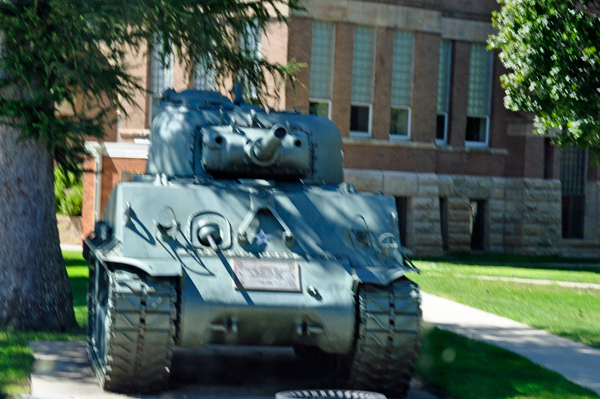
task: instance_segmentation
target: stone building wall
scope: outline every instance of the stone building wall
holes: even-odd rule
[[[397,197],[406,197],[406,242],[401,243],[417,256],[438,256],[444,253],[470,253],[472,217],[470,209],[471,201],[484,201],[484,217],[483,250],[488,252],[530,255],[548,255],[576,257],[600,256],[600,235],[597,228],[600,205],[600,184],[593,182],[588,183],[586,197],[586,234],[584,240],[566,240],[562,238],[561,203],[561,184],[559,180],[547,179],[487,177],[349,169],[345,169],[345,181],[354,185],[358,191],[380,192]]]

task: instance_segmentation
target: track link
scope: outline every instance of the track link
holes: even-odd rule
[[[387,286],[377,286],[369,284],[363,284],[359,287],[357,303],[357,328],[354,354],[350,370],[350,384],[357,389],[377,390],[391,397],[404,397],[408,390],[420,347],[421,298],[418,285],[406,278],[402,278]]]
[[[96,274],[95,278],[90,278],[90,293],[88,299],[89,320],[88,329],[88,353],[93,367],[102,387],[106,390],[117,392],[151,393],[166,389],[168,385],[173,349],[174,345],[177,295],[175,283],[168,279],[158,279],[124,270],[109,271],[97,264],[98,271],[91,270],[90,275]],[[96,284],[96,276],[100,284]]]

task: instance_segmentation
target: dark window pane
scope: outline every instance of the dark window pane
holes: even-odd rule
[[[578,239],[584,239],[585,196],[562,196],[562,234],[563,238]]]
[[[484,215],[485,209],[485,200],[470,200],[470,209],[471,231],[471,250],[484,250],[484,229],[485,219]]]
[[[436,134],[436,139],[439,140],[445,140],[446,122],[446,114],[439,114],[437,115]]]
[[[448,251],[449,246],[448,245],[448,203],[447,198],[440,197],[439,200],[440,217],[441,227],[442,243],[442,247],[444,251]]]
[[[408,136],[409,126],[409,109],[392,109],[391,112],[390,131],[390,135]]]
[[[329,103],[325,102],[310,102],[309,105],[309,114],[311,114],[325,117],[329,117]]]
[[[396,206],[399,226],[400,244],[402,246],[406,246],[407,222],[407,197],[396,197]]]
[[[368,106],[356,106],[352,105],[351,108],[351,112],[350,131],[355,132],[360,132],[369,133],[369,113],[370,111]]]
[[[464,140],[474,142],[486,142],[486,138],[487,118],[467,117],[467,121],[466,136]]]

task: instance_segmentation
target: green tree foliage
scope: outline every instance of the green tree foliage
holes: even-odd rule
[[[286,10],[300,8],[298,0],[130,0],[0,0],[0,26],[3,32],[0,89],[0,116],[3,122],[20,128],[24,139],[40,140],[49,146],[57,162],[71,170],[81,164],[86,137],[102,137],[106,123],[114,123],[115,109],[124,110],[122,104],[131,102],[136,90],[143,90],[138,79],[130,75],[125,58],[128,51],[138,52],[143,45],[160,37],[164,44],[163,49],[175,49],[176,58],[189,69],[198,62],[213,70],[219,80],[241,76],[260,93],[265,93],[267,74],[283,80],[298,68],[296,64],[282,65],[273,64],[253,53],[238,51],[239,35],[247,35],[249,23],[268,31],[267,23],[273,18],[286,22]],[[73,116],[57,115],[57,105],[69,102],[76,112]]]
[[[83,196],[83,191],[82,174],[67,170],[59,166],[54,169],[55,190],[54,188],[56,211],[58,213],[73,216],[77,216],[81,215]]]
[[[600,154],[600,24],[598,8],[600,2],[587,0],[499,0],[502,5],[501,11],[494,13],[493,20],[499,32],[490,38],[489,43],[492,48],[501,50],[500,59],[510,72],[500,78],[506,91],[505,104],[510,110],[535,113],[536,131],[541,134],[560,132],[554,141],[562,146],[577,145],[590,148],[595,154]]]
[[[253,52],[238,51],[239,43],[249,31],[249,23],[266,32],[272,19],[285,22],[288,11],[300,9],[298,0],[0,0],[0,174],[3,178],[0,191],[0,218],[3,228],[0,233],[0,327],[9,326],[17,329],[54,330],[64,331],[74,325],[71,291],[60,250],[51,180],[54,160],[68,171],[78,169],[84,154],[86,137],[102,137],[107,123],[113,122],[117,110],[125,111],[124,103],[132,103],[136,91],[144,89],[130,72],[135,65],[127,65],[127,54],[140,52],[159,37],[166,52],[174,49],[177,60],[189,69],[198,62],[214,71],[217,81],[223,82],[243,76],[246,83],[255,88],[258,96],[265,99],[266,77],[285,79],[295,70],[297,64],[281,65],[273,64]],[[59,114],[60,105],[67,103],[74,109],[74,115]],[[163,61],[171,57],[161,54]]]

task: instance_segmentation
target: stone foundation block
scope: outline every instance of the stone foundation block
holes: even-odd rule
[[[524,195],[523,197],[524,201],[529,201],[538,203],[541,202],[559,202],[560,204],[561,198],[561,193],[557,191],[552,190],[542,190],[538,191],[525,191]]]
[[[385,194],[400,197],[410,197],[418,195],[418,180],[416,174],[408,173],[385,171],[383,174],[383,190]]]
[[[414,254],[418,256],[434,256],[432,257],[442,256],[444,253],[441,247],[442,246],[417,246],[416,248],[415,246]]]
[[[421,197],[430,197],[439,198],[439,187],[436,185],[427,185],[419,184],[418,191],[418,195]]]
[[[470,203],[467,199],[461,198],[449,198],[447,199],[448,209],[451,210],[466,210],[468,211]]]
[[[452,196],[454,191],[454,185],[452,176],[446,175],[438,175],[438,179],[439,195],[441,197],[447,198]]]
[[[439,225],[440,223],[440,216],[439,211],[435,210],[437,211],[421,210],[423,211],[416,211],[414,212],[414,216],[415,220],[418,220],[426,222],[433,223]]]
[[[426,173],[422,174],[418,174],[418,181],[419,185],[433,185],[438,186],[438,175],[429,173]]]
[[[464,223],[448,222],[447,229],[449,235],[452,235],[465,233],[470,234],[470,224],[468,223]]]
[[[448,221],[459,222],[464,222],[469,223],[471,222],[471,218],[470,214],[468,210],[449,210],[448,213]]]
[[[357,191],[366,192],[382,192],[384,188],[383,185],[383,173],[380,171],[367,170],[349,169],[344,169],[344,178],[346,183],[354,185]]]
[[[413,234],[418,235],[424,233],[433,233],[437,231],[439,232],[440,228],[439,223],[437,226],[432,223],[426,222],[422,221],[424,222],[415,222],[413,225]]]
[[[471,252],[470,241],[469,244],[459,245],[451,245],[449,244],[448,252],[451,253],[458,253],[456,254],[465,253],[471,253],[472,251]]]
[[[424,210],[439,209],[439,202],[437,198],[425,197],[414,197],[410,199],[410,205],[412,209],[419,210]]]
[[[441,235],[435,234],[425,234],[415,234],[414,236],[413,247],[424,246],[435,247],[439,246],[441,249],[442,242]]]
[[[465,232],[461,233],[456,233],[451,236],[448,237],[448,241],[449,245],[455,245],[468,244],[470,247],[471,240],[471,236],[469,232],[463,233]]]

